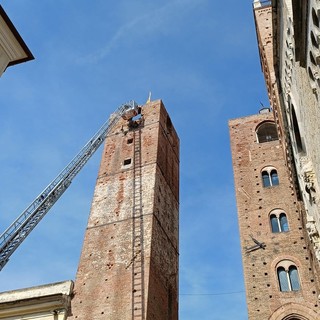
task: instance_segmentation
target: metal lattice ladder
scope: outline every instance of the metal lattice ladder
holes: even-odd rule
[[[145,311],[144,268],[144,257],[143,238],[144,240],[143,227],[142,202],[142,179],[141,156],[141,129],[139,128],[133,132],[134,136],[133,184],[133,207],[132,228],[133,232],[132,245],[132,320],[145,320]]]
[[[94,136],[90,139],[80,151],[62,171],[58,175],[36,198],[0,236],[0,270],[4,267],[10,257],[19,246],[35,227],[67,189],[76,176],[103,142],[107,135],[116,124],[121,117],[127,120],[131,119],[137,112],[138,105],[135,101],[131,101],[120,106],[115,112],[111,118],[107,120]]]

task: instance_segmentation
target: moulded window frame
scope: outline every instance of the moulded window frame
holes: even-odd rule
[[[280,209],[273,209],[269,214],[269,219],[271,231],[273,234],[278,233],[285,233],[290,232],[290,230],[288,218],[287,214],[284,210]],[[275,216],[277,221],[278,231],[273,231],[272,223],[271,220],[271,216]],[[287,230],[283,230],[283,226],[282,226],[280,217],[283,213],[284,214],[286,218]]]
[[[297,265],[294,262],[290,260],[281,260],[277,265],[275,269],[278,283],[279,291],[283,293],[297,292],[301,290],[301,282],[299,269]],[[281,286],[279,274],[279,269],[282,268],[283,268],[286,273],[286,279],[289,290],[281,290]],[[299,288],[297,289],[293,289],[292,283],[292,279],[290,276],[289,272],[291,267],[294,267],[297,273],[297,278],[299,286]]]
[[[267,166],[263,168],[262,168],[260,172],[262,183],[263,187],[265,188],[269,188],[279,186],[280,183],[279,178],[278,170],[275,167],[271,166]],[[269,185],[265,185],[263,177],[263,173],[266,172],[267,172],[269,180]],[[273,182],[272,175],[271,175],[274,171],[276,172],[277,182],[275,185]]]

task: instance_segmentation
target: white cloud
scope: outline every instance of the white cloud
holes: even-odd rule
[[[82,58],[78,59],[78,63],[96,63],[104,58],[114,49],[118,46],[123,44],[126,41],[138,41],[143,44],[143,37],[147,36],[151,34],[157,37],[157,33],[167,33],[173,31],[171,22],[175,21],[177,24],[178,18],[183,20],[183,16],[188,14],[195,6],[200,6],[205,0],[174,0],[146,12],[140,13],[132,12],[131,16],[129,16],[126,23],[119,27],[115,33],[100,50]]]

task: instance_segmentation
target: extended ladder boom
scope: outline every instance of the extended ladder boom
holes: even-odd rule
[[[13,253],[49,210],[53,205],[67,189],[76,175],[77,175],[90,158],[104,141],[108,133],[122,116],[127,119],[135,115],[138,107],[137,103],[135,101],[131,101],[120,106],[110,118],[98,131],[71,161],[60,173],[36,198],[22,213],[0,236],[0,270],[4,267]]]

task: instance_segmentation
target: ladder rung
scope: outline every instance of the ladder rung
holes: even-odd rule
[[[139,281],[137,280],[141,281],[142,277],[142,275],[140,272],[139,275],[138,275],[133,279]]]

